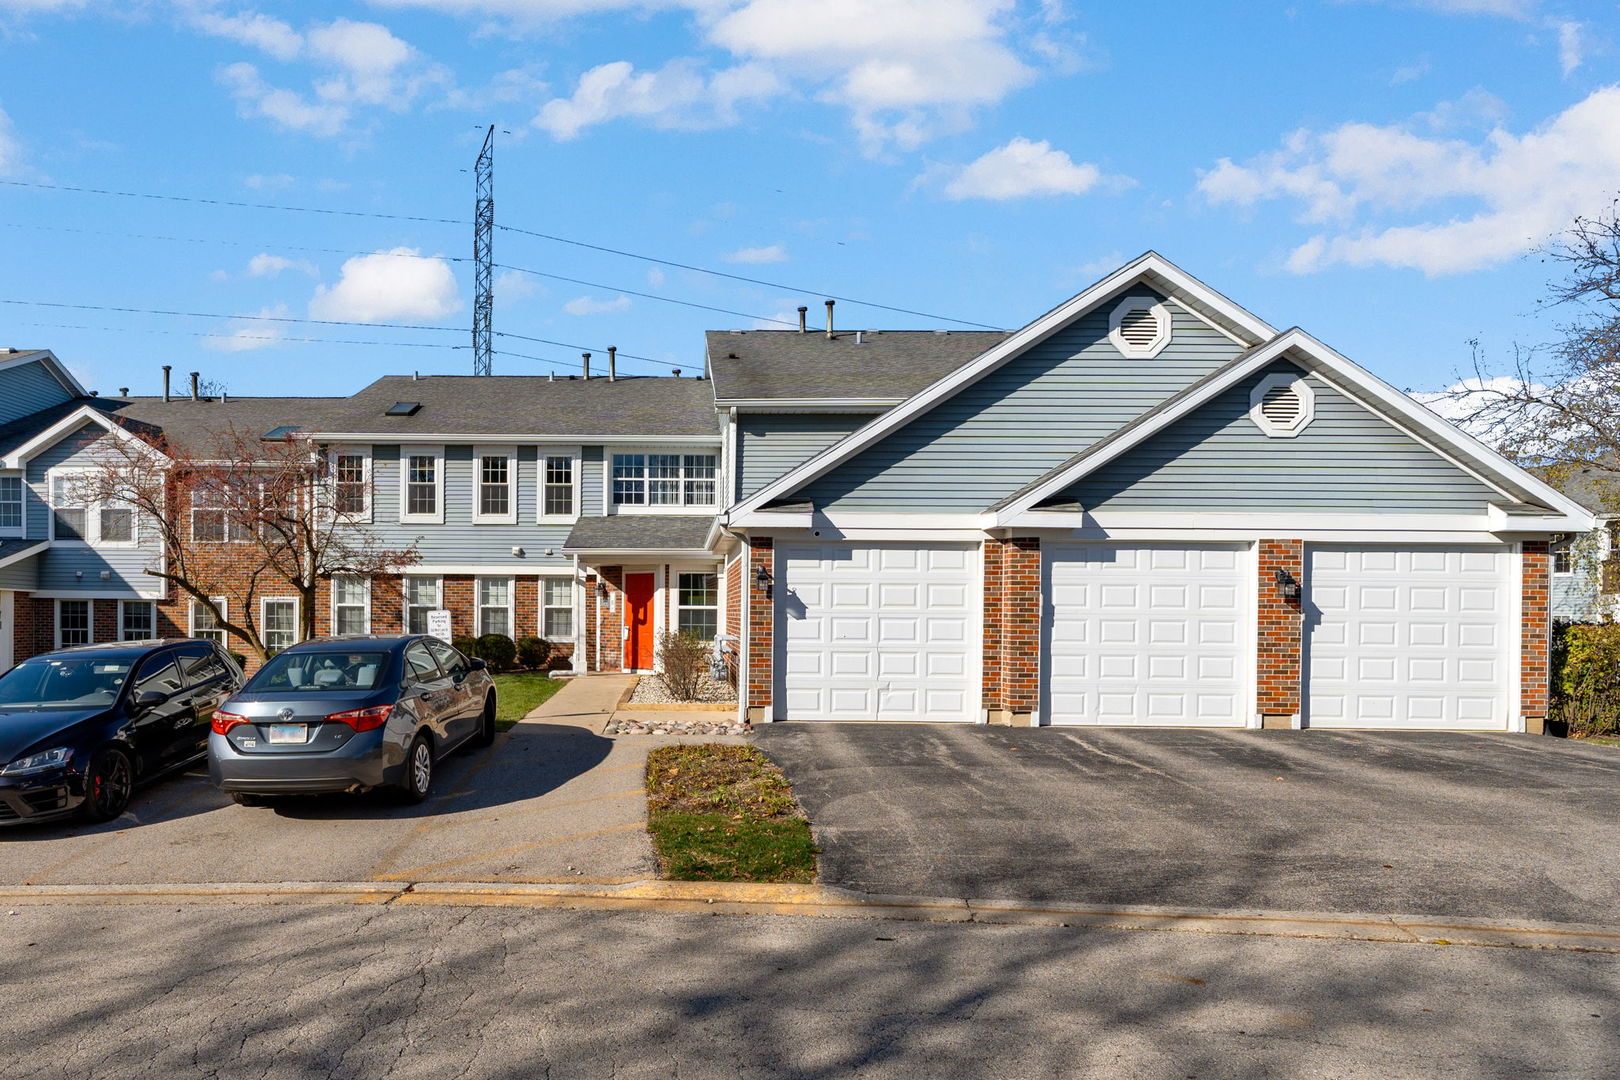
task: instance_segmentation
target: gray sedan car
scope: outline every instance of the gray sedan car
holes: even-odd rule
[[[213,714],[207,751],[212,782],[243,805],[261,804],[265,796],[393,788],[409,802],[422,802],[430,793],[436,761],[462,745],[489,746],[496,733],[496,690],[483,660],[471,659],[438,639],[415,636],[354,636],[307,641],[276,654]]]

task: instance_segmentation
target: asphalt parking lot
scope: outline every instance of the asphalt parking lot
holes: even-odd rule
[[[1420,733],[1080,729],[888,724],[824,725],[762,724],[758,743],[788,774],[823,846],[822,880],[873,893],[1304,911],[1389,912],[1584,922],[1609,922],[1620,903],[1620,748],[1532,736]]]

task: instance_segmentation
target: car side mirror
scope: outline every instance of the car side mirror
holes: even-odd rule
[[[469,658],[468,663],[470,670],[475,671],[485,670],[487,667],[487,661],[481,658]]]
[[[165,704],[171,699],[171,695],[162,691],[148,690],[138,694],[134,703],[139,709],[150,709]]]

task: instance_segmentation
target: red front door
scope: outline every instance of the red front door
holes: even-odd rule
[[[653,623],[653,605],[655,590],[655,573],[632,573],[624,576],[626,638],[625,643],[625,669],[630,670],[650,670],[654,667],[655,649]]]

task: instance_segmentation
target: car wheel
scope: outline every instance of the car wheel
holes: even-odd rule
[[[119,817],[129,805],[134,790],[134,765],[128,753],[114,747],[102,747],[92,755],[85,779],[85,799],[80,809],[81,816],[89,822],[105,822]]]
[[[232,792],[231,797],[235,804],[246,807],[263,807],[269,805],[268,799],[264,796],[256,794],[243,792]]]
[[[424,802],[430,795],[434,769],[432,746],[425,736],[418,735],[409,748],[405,763],[405,777],[399,788],[401,797],[405,802],[413,804]]]
[[[477,747],[488,747],[493,745],[497,734],[496,717],[496,700],[493,693],[486,698],[480,721],[479,731],[472,741],[473,745]]]

